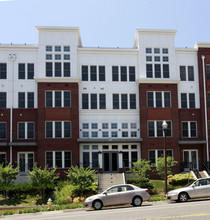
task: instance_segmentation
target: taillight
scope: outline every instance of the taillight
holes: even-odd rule
[[[149,193],[149,190],[147,188],[146,192]]]

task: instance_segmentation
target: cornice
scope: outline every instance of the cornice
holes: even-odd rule
[[[180,79],[165,79],[149,78],[139,78],[138,80],[137,78],[137,83],[140,84],[178,84],[180,81]]]
[[[80,79],[74,78],[57,78],[51,77],[53,78],[49,77],[44,77],[46,78],[34,78],[35,81],[39,83],[45,82],[44,83],[50,82],[53,83],[80,83],[81,81]]]

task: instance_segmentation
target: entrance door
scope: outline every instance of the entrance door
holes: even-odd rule
[[[118,172],[118,152],[103,152],[103,168],[104,172]]]
[[[183,151],[184,155],[184,171],[186,171],[198,169],[198,154],[197,150],[185,150]]]
[[[33,153],[20,153],[18,154],[19,160],[18,158],[19,163],[18,163],[20,170],[20,172],[27,172],[28,170],[32,170],[34,165],[34,157]]]

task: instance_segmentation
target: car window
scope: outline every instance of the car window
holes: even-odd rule
[[[127,187],[126,185],[127,191],[135,190],[134,189],[133,187],[128,185]]]
[[[114,193],[118,192],[118,187],[112,187],[111,189],[107,190],[107,194]]]
[[[127,191],[126,187],[124,186],[120,187],[120,188],[122,192]]]
[[[207,185],[210,185],[210,179],[206,179],[207,183]]]
[[[195,183],[195,186],[202,186],[207,185],[206,181],[207,180],[203,179],[198,181]]]

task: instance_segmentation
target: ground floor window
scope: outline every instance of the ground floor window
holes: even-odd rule
[[[48,167],[49,168],[70,168],[72,164],[72,158],[71,151],[47,151],[46,154],[46,164]]]
[[[199,169],[198,168],[198,150],[191,150],[185,149],[187,150],[183,150],[183,159],[184,171],[195,170]]]
[[[97,168],[102,168],[104,172],[118,172],[120,168],[127,168],[132,167],[133,162],[136,162],[139,158],[140,160],[140,145],[138,144],[119,144],[113,143],[115,144],[100,144],[96,145],[88,144],[81,144],[80,164],[84,167]]]
[[[6,153],[4,152],[0,152],[0,164],[1,164],[5,165],[6,163]]]
[[[157,150],[149,150],[149,160],[151,164],[157,164],[157,161],[159,157],[164,157],[164,150],[160,149],[155,149]],[[167,156],[173,156],[173,152],[174,151],[170,150],[165,151],[167,152]]]
[[[28,170],[32,170],[34,166],[34,153],[32,152],[18,152],[18,163],[20,172],[27,172]]]

